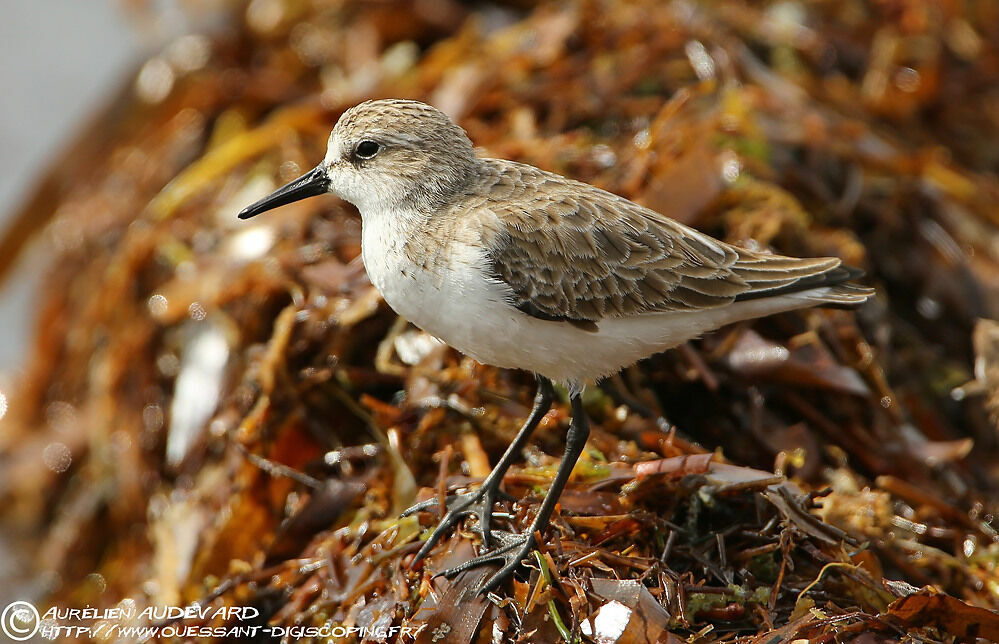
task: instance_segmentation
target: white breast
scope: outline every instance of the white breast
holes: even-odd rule
[[[403,221],[398,217],[368,216],[364,220],[362,238],[362,256],[370,279],[393,310],[417,326],[480,362],[506,368],[518,368],[538,372],[562,383],[590,378],[618,369],[621,357],[630,362],[649,352],[646,346],[633,346],[625,357],[620,354],[620,339],[581,331],[566,324],[535,319],[506,303],[504,287],[486,274],[484,251],[481,247],[453,241],[447,253],[429,270],[404,253],[402,241],[408,237],[397,229]]]
[[[404,227],[403,218],[388,216],[365,216],[362,233],[362,257],[370,279],[393,310],[417,326],[466,354],[489,364],[498,364],[481,353],[482,345],[487,344],[489,335],[504,327],[508,329],[512,320],[505,309],[519,313],[502,302],[502,291],[485,277],[481,269],[484,264],[483,248],[452,240],[444,254],[432,262],[424,262],[428,258],[408,257],[403,247],[408,235],[421,233],[399,230]],[[501,364],[497,366],[517,367],[517,364]]]
[[[505,368],[519,368],[539,373],[560,383],[580,383],[608,375],[636,361],[734,321],[808,305],[791,297],[749,301],[709,311],[652,314],[600,321],[598,332],[584,330],[563,322],[540,320],[524,313],[507,303],[507,287],[488,276],[484,249],[475,243],[451,240],[442,256],[424,266],[424,258],[409,258],[403,249],[403,242],[411,232],[400,231],[405,219],[390,216],[364,217],[361,252],[369,277],[386,301],[402,317],[479,362]]]

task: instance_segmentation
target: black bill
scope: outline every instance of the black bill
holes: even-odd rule
[[[320,195],[328,192],[329,180],[322,164],[311,171],[279,188],[269,195],[243,209],[237,216],[241,219],[247,219],[264,212],[284,205],[310,197]]]

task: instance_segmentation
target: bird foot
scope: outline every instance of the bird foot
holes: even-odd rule
[[[484,547],[488,547],[491,531],[492,507],[498,496],[512,501],[512,497],[499,489],[498,484],[492,485],[486,482],[477,490],[467,493],[448,496],[445,500],[446,512],[434,530],[417,553],[413,561],[415,563],[423,559],[450,529],[460,524],[466,516],[473,515],[477,518],[479,531]],[[422,511],[426,511],[439,505],[437,498],[432,498],[416,504],[402,512],[401,516],[406,517]]]
[[[476,591],[476,596],[482,596],[494,590],[523,565],[523,561],[529,556],[536,546],[534,534],[514,534],[498,531],[493,531],[493,535],[498,543],[497,547],[459,565],[436,574],[435,577],[444,577],[450,579],[465,571],[487,564],[501,562],[503,566],[486,578],[482,584]]]

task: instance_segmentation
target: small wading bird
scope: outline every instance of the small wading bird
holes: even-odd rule
[[[371,281],[394,310],[415,325],[482,363],[532,371],[539,382],[533,409],[518,434],[478,490],[448,497],[445,515],[415,557],[418,562],[468,513],[477,516],[484,553],[442,574],[450,578],[464,570],[496,561],[503,564],[479,589],[480,594],[492,590],[513,573],[535,546],[535,533],[543,531],[590,433],[580,397],[584,384],[728,323],[816,305],[847,307],[862,304],[874,291],[848,282],[861,274],[833,258],[790,258],[734,247],[607,191],[517,162],[477,157],[466,133],[438,109],[416,101],[378,100],[363,103],[345,111],[331,132],[326,157],[316,168],[238,213],[242,220],[307,197],[332,193],[356,206],[362,218],[362,258]],[[490,530],[492,509],[504,475],[554,401],[553,380],[567,385],[572,413],[563,459],[528,531],[519,535]],[[432,499],[407,509],[406,514],[431,509],[438,501]]]

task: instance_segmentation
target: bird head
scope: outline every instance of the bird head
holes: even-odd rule
[[[432,211],[443,206],[460,192],[476,162],[473,146],[463,129],[454,124],[447,115],[433,107],[417,101],[399,100],[377,100],[362,103],[344,112],[331,132],[325,158],[316,168],[241,211],[238,217],[245,219],[285,204],[329,192],[355,205],[364,217],[369,213],[392,211]]]

